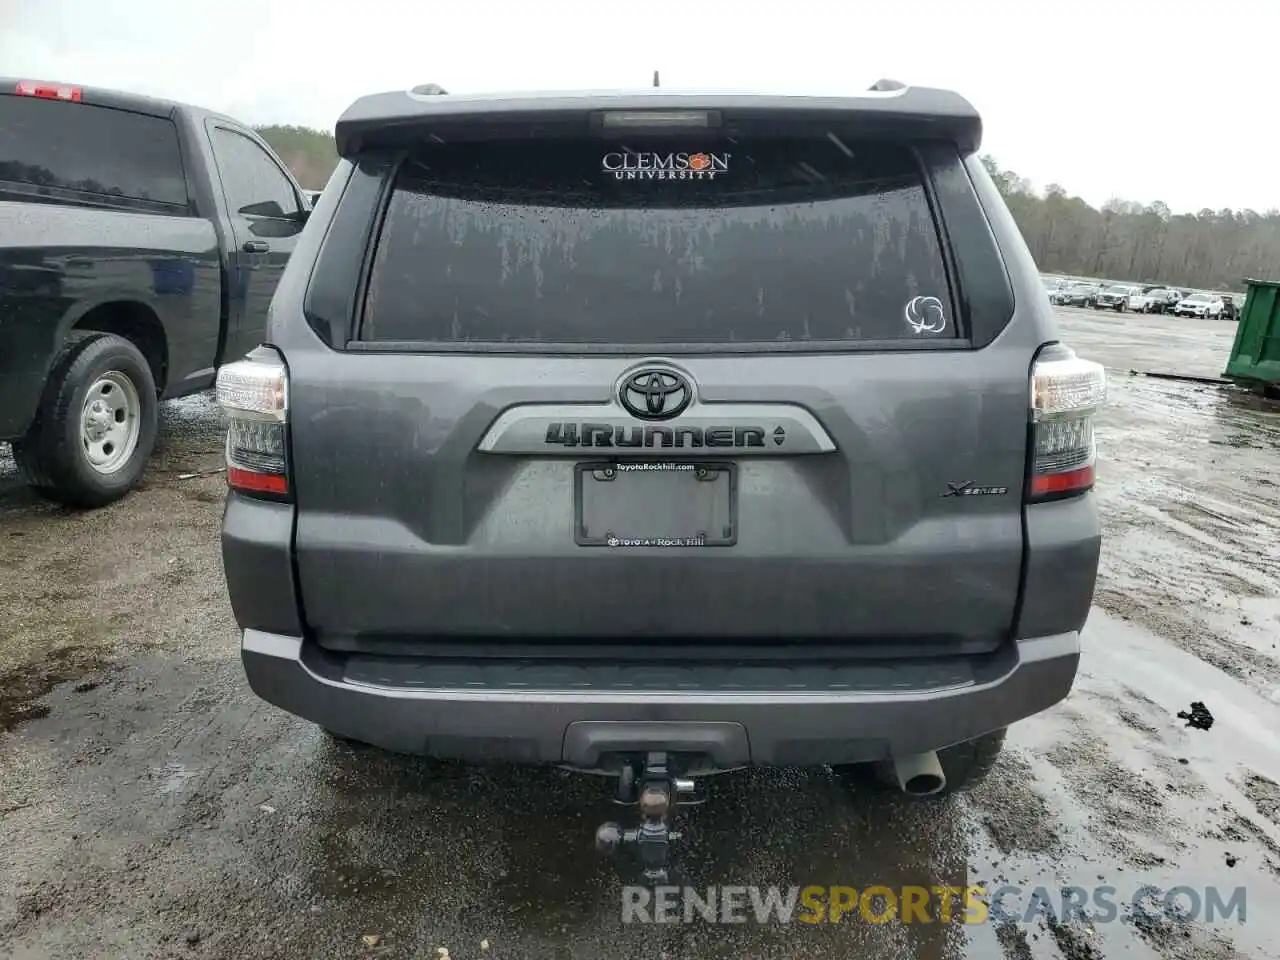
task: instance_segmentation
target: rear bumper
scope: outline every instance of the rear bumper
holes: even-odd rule
[[[674,666],[656,683],[652,667],[538,668],[514,666],[493,683],[502,667],[446,668],[401,660],[337,656],[297,637],[245,629],[241,654],[250,686],[265,701],[341,735],[397,752],[470,760],[505,760],[606,770],[613,755],[655,748],[688,754],[702,771],[749,765],[811,765],[860,762],[936,749],[1001,728],[1052,706],[1069,694],[1077,669],[1080,643],[1075,631],[1023,640],[996,655],[969,663],[844,666],[819,672],[771,668],[777,689],[726,665],[721,672],[726,683],[691,685],[697,675]]]

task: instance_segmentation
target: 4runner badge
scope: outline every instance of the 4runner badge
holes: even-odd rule
[[[975,486],[973,481],[966,481],[957,483],[947,482],[948,489],[941,497],[966,496],[980,496],[1003,495],[1008,494],[1008,488],[1004,486]]]
[[[729,449],[761,448],[765,446],[766,432],[764,426],[740,425],[681,426],[616,424],[592,422],[551,422],[546,427],[545,444],[568,447],[688,449],[716,448]],[[780,447],[786,438],[780,426],[772,435],[772,442]]]

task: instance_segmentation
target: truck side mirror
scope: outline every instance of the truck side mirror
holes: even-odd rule
[[[308,209],[304,208],[292,213],[286,213],[275,199],[245,205],[236,212],[242,216],[256,218],[288,221],[304,224],[312,212]]]
[[[237,211],[240,215],[248,217],[256,217],[276,219],[290,219],[276,200],[269,200],[245,205]]]

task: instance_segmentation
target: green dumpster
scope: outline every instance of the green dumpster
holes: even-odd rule
[[[1223,376],[1242,386],[1268,393],[1280,391],[1280,282],[1246,279],[1247,293],[1239,318],[1233,347]]]

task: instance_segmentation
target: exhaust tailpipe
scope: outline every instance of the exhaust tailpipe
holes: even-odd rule
[[[893,758],[893,768],[899,787],[904,793],[914,796],[925,796],[939,793],[946,785],[946,779],[935,751]]]

